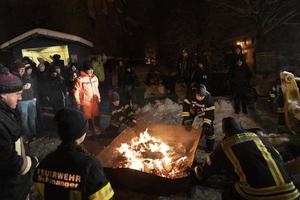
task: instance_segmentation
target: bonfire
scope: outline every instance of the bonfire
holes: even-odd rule
[[[155,174],[162,177],[172,178],[176,178],[185,177],[186,175],[185,171],[188,166],[188,160],[186,156],[186,149],[181,143],[177,142],[173,144],[167,144],[157,138],[153,137],[148,133],[148,129],[147,129],[137,137],[133,137],[129,143],[122,143],[116,150],[117,157],[116,162],[114,166],[116,168],[129,168],[149,173]]]

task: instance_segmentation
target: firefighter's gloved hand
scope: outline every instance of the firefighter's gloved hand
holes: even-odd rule
[[[134,127],[136,125],[136,121],[134,120],[132,120],[127,123],[129,127]]]
[[[199,165],[195,167],[194,167],[193,171],[194,175],[199,182],[203,182],[204,180],[203,174],[203,170],[201,166]]]
[[[191,167],[187,166],[187,168],[183,171],[189,176],[194,176],[194,171],[193,167]]]
[[[192,120],[185,120],[183,123],[184,126],[187,131],[191,131],[192,129]]]
[[[190,109],[190,113],[191,115],[195,115],[196,113],[197,112],[193,109]]]
[[[39,160],[36,156],[32,156],[30,157],[31,159],[32,168],[37,168],[39,165]]]
[[[207,123],[203,123],[202,128],[202,132],[203,134],[208,133],[211,129],[211,125],[210,125]]]

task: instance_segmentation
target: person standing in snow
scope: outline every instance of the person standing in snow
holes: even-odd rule
[[[73,91],[74,89],[74,95],[77,105],[78,109],[82,110],[84,114],[84,116],[88,119],[89,123],[89,127],[91,131],[95,134],[99,134],[100,130],[96,125],[97,125],[96,119],[97,121],[99,114],[99,104],[101,100],[100,94],[98,88],[98,83],[99,85],[98,79],[94,74],[94,69],[90,63],[87,63],[84,67],[82,72],[81,70],[80,75],[75,81]]]

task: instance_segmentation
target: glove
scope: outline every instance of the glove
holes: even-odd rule
[[[136,121],[134,120],[130,121],[128,123],[129,128],[130,127],[134,127],[136,125]]]
[[[203,182],[204,180],[203,174],[203,170],[201,166],[199,165],[195,167],[194,166],[193,172],[195,177],[199,182]]]
[[[39,165],[39,159],[35,156],[31,156],[30,159],[31,157],[32,167],[33,168],[37,168]]]
[[[191,131],[192,129],[192,120],[185,120],[183,123],[184,126],[187,131]]]
[[[211,125],[207,124],[208,123],[203,123],[202,128],[202,133],[205,134],[209,132],[211,128]]]

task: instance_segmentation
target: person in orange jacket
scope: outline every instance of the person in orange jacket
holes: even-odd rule
[[[82,110],[84,114],[84,115],[89,121],[89,129],[93,131],[95,135],[96,134],[99,133],[99,128],[97,128],[95,124],[95,120],[99,115],[99,104],[101,100],[100,94],[98,89],[98,85],[99,85],[98,79],[94,74],[94,70],[91,64],[86,64],[83,69],[80,73],[80,76],[75,80],[74,87],[74,95],[77,105],[78,109]]]

